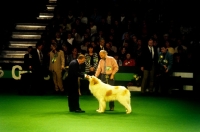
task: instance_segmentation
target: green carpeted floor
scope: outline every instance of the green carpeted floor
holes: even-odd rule
[[[98,107],[98,103],[96,99],[92,96],[87,96],[85,95],[80,97],[80,104],[82,109],[86,111],[86,113],[72,113],[68,112],[67,101],[67,96],[29,96],[7,95],[0,95],[0,132],[200,132],[200,107],[198,103],[194,101],[186,99],[152,96],[142,96],[136,93],[132,93],[132,107],[133,111],[130,115],[125,114],[125,109],[119,103],[115,102],[115,112],[107,111],[101,115],[95,111]]]

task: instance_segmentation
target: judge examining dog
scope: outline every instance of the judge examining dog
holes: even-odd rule
[[[68,91],[68,103],[69,111],[72,112],[80,113],[84,113],[86,111],[84,111],[80,108],[79,101],[79,90],[78,92],[79,84],[78,79],[79,77],[84,78],[87,76],[82,73],[81,73],[80,69],[80,65],[85,63],[85,56],[81,54],[80,54],[77,59],[71,61],[69,65],[68,74],[68,80],[69,84]]]
[[[114,77],[116,73],[119,69],[118,65],[116,61],[113,57],[107,55],[107,51],[103,50],[102,49],[99,53],[100,58],[101,58],[98,65],[95,75],[97,77],[101,76],[100,77],[101,81],[108,84],[113,85],[114,85]],[[114,109],[114,101],[110,101],[109,103],[110,111],[113,111]]]

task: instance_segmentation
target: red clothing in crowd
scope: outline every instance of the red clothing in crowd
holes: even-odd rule
[[[130,59],[128,60],[124,60],[123,65],[124,66],[135,66],[135,60],[134,59]]]

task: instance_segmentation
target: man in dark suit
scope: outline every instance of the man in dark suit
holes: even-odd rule
[[[168,91],[170,86],[169,80],[170,76],[170,75],[172,72],[173,59],[173,55],[169,53],[166,46],[164,45],[163,45],[159,48],[161,48],[161,52],[158,55],[159,58],[158,59],[159,67],[158,72],[157,76],[158,74],[158,79],[157,83],[158,81],[159,92],[162,93],[166,93],[170,91]]]
[[[153,45],[153,40],[151,37],[148,41],[148,45],[143,48],[141,58],[141,69],[143,72],[143,77],[141,87],[141,91],[142,93],[146,92],[147,88],[147,81],[149,81],[149,86],[148,84],[149,88],[149,92],[153,92],[154,83],[155,73],[155,69],[157,66],[157,61],[158,63],[157,59],[158,59],[157,55],[157,51],[155,47]]]
[[[31,53],[33,48],[31,47],[33,46],[29,46],[27,50],[29,52],[25,54],[24,57],[24,65],[23,69],[26,70],[31,70],[32,68],[32,54]]]
[[[32,73],[29,72],[27,73],[22,74],[22,75],[21,79],[23,83],[22,82],[22,87],[20,87],[19,92],[19,94],[28,94],[30,92],[32,77]],[[27,71],[31,71],[32,69],[32,56],[31,52],[33,48],[31,47],[33,46],[29,46],[27,49],[28,53],[27,52],[24,56],[24,61],[23,70]]]
[[[43,58],[44,58],[42,51],[43,47],[43,44],[40,42],[39,41],[36,45],[36,49],[32,51],[32,69],[34,84],[33,82],[34,86],[34,89],[33,89],[34,94],[44,94],[44,73],[45,69],[44,66],[44,62]]]
[[[71,112],[82,113],[86,111],[81,110],[80,106],[79,105],[79,91],[78,93],[79,84],[78,79],[79,77],[84,78],[85,76],[82,72],[81,74],[80,65],[83,64],[84,64],[85,60],[85,56],[81,54],[80,54],[77,59],[71,61],[69,65],[68,76],[69,87],[68,88],[68,103],[69,111]]]

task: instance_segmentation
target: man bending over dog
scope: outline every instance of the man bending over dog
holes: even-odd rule
[[[102,49],[99,53],[101,59],[100,59],[95,75],[97,77],[99,77],[100,74],[100,80],[101,78],[102,82],[112,85],[114,85],[114,76],[116,72],[117,72],[119,68],[117,63],[115,59],[112,57],[107,55],[107,51],[103,50]],[[110,111],[113,111],[114,109],[114,101],[110,101],[109,103]]]

